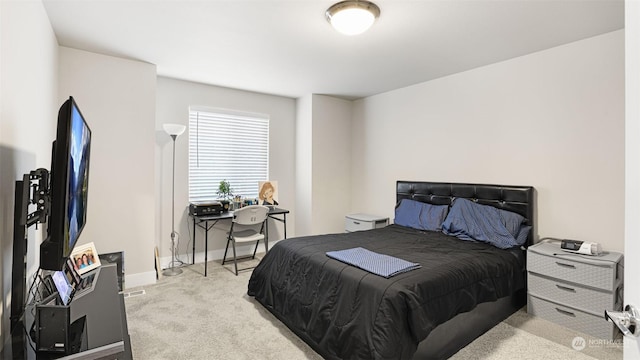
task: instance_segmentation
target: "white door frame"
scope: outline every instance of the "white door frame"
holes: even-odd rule
[[[636,277],[640,272],[640,0],[625,0],[625,7],[625,238],[624,303],[640,308],[640,283]],[[624,337],[624,360],[640,359],[640,338]]]

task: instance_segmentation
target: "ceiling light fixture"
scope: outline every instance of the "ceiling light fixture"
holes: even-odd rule
[[[331,6],[325,13],[327,21],[338,31],[346,35],[357,35],[363,33],[371,27],[380,14],[380,10],[378,6],[370,1],[362,0],[349,0],[339,2]]]

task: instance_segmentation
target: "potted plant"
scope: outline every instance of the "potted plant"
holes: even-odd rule
[[[218,197],[221,198],[221,202],[223,206],[223,210],[225,211],[229,210],[230,205],[230,201],[233,196],[233,190],[231,187],[230,183],[225,179],[225,180],[220,181],[219,186],[217,192]]]
[[[225,180],[220,181],[217,193],[217,195],[223,199],[228,200],[233,196],[232,192],[233,190],[231,187],[230,183],[225,179]]]

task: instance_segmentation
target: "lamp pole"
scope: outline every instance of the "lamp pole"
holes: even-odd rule
[[[163,271],[163,274],[167,276],[173,276],[178,275],[182,273],[182,269],[175,267],[176,260],[175,253],[175,239],[177,234],[175,230],[175,149],[176,139],[178,135],[184,131],[184,127],[182,127],[182,130],[180,130],[175,133],[170,133],[173,142],[172,167],[172,218],[171,216],[172,224],[171,240],[172,254],[172,258],[168,268]],[[165,129],[168,133],[166,126]]]

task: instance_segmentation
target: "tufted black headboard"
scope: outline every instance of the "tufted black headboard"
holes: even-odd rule
[[[527,225],[531,225],[532,229],[527,240],[527,246],[533,244],[534,224],[534,188],[530,186],[518,186],[475,184],[428,182],[402,181],[398,181],[396,192],[396,204],[405,198],[428,203],[440,205],[450,205],[455,197],[470,199],[478,203],[492,206],[517,213],[523,216],[527,219]]]

